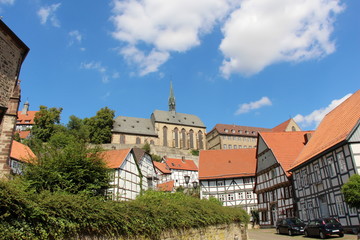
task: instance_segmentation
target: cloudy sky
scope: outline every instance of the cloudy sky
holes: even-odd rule
[[[31,0],[27,1],[13,0],[0,0],[0,14],[3,20],[31,49],[21,69],[22,103],[29,101],[31,110],[38,110],[40,105],[63,108],[62,122],[66,124],[71,114],[81,118],[93,116],[101,108],[106,106],[114,110],[117,115],[148,118],[155,109],[167,110],[170,80],[173,84],[178,112],[194,114],[200,117],[209,131],[218,123],[271,128],[290,118],[294,118],[303,130],[314,129],[324,115],[360,88],[360,1],[320,0],[164,0],[60,1]]]

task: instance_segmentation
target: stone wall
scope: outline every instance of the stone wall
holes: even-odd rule
[[[212,226],[196,229],[176,230],[166,231],[160,236],[159,240],[247,240],[248,236],[246,226],[236,223],[231,223],[233,224]],[[143,237],[127,238],[118,237],[114,237],[113,239],[122,240],[150,240],[150,238]],[[91,240],[95,240],[99,239],[106,240],[112,238],[105,238],[83,237],[79,236],[78,239]]]

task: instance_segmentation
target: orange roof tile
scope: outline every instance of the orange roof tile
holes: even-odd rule
[[[326,115],[320,124],[311,138],[309,142],[293,164],[292,169],[298,166],[337,144],[347,139],[352,130],[359,124],[360,116],[360,89],[338,106]]]
[[[13,159],[24,162],[28,163],[31,162],[31,159],[35,159],[36,157],[35,155],[29,147],[21,143],[14,140],[12,143],[10,157]]]
[[[199,180],[206,179],[233,178],[251,176],[255,176],[256,164],[256,148],[251,149],[249,148],[247,149],[218,150],[206,150],[200,151],[199,164]]]
[[[115,150],[103,151],[105,152],[101,153],[101,156],[109,168],[119,168],[129,153],[130,153],[131,149],[120,149],[119,150]]]
[[[285,132],[286,129],[292,119],[288,119],[288,120],[278,125],[273,128],[272,129],[273,132]]]
[[[216,124],[215,126],[208,134],[212,132],[212,131],[216,129],[220,134],[225,135],[237,135],[241,136],[245,135],[251,135],[257,136],[258,131],[259,132],[263,132],[270,131],[272,130],[267,128],[254,127],[246,126],[242,126],[231,124]],[[255,132],[255,134],[252,134],[252,132]],[[228,131],[227,133],[225,130],[225,129]],[[234,130],[234,133],[231,131]],[[247,131],[248,133],[245,132]]]
[[[160,184],[157,185],[158,190],[163,191],[169,191],[171,192],[173,190],[174,186],[174,180],[171,180],[171,181]]]
[[[159,162],[153,161],[154,166],[163,173],[166,174],[170,174],[171,172],[171,171],[165,163],[161,163]]]
[[[31,131],[17,131],[15,132],[20,134],[19,135],[20,139],[25,139],[29,136],[30,132]]]
[[[34,120],[35,116],[36,113],[40,111],[27,111],[27,114],[22,114],[22,111],[18,111],[17,118],[17,125],[27,124],[25,125],[33,124],[31,125],[35,124]]]
[[[313,131],[299,131],[295,132],[264,132],[259,134],[265,142],[267,146],[271,149],[277,160],[280,164],[289,177],[290,174],[289,171],[291,165],[295,160],[303,149],[305,145],[305,134],[309,133],[313,133]]]
[[[193,160],[186,160],[171,158],[166,158],[166,162],[167,166],[171,169],[183,170],[198,171],[198,167],[196,165]]]

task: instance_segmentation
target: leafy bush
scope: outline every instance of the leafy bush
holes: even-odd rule
[[[347,182],[343,185],[341,190],[344,195],[345,201],[350,207],[360,208],[360,175],[356,174],[354,174],[349,178],[348,182]]]
[[[169,193],[149,191],[135,200],[127,202],[121,202],[105,201],[101,198],[92,197],[88,195],[80,194],[76,195],[62,192],[54,192],[44,191],[39,194],[25,192],[21,185],[8,182],[0,182],[0,223],[0,239],[77,239],[85,236],[92,237],[114,238],[121,236],[126,237],[145,236],[150,239],[158,239],[164,230],[174,229],[198,228],[210,225],[237,222],[247,223],[249,219],[244,210],[237,208],[228,208],[220,206],[217,202],[194,198],[181,193]]]

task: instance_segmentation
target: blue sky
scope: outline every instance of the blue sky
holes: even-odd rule
[[[148,118],[155,109],[167,111],[170,81],[173,82],[177,112],[194,114],[200,117],[209,131],[218,123],[271,128],[290,118],[295,118],[303,130],[314,129],[324,114],[360,88],[360,1],[314,0],[241,0],[158,0],[90,1],[0,0],[0,14],[5,22],[29,47],[30,51],[21,69],[22,105],[27,99],[30,103],[30,110],[38,110],[40,105],[63,108],[62,122],[66,124],[71,114],[81,118],[94,116],[99,109],[106,106],[114,110],[116,116]]]

